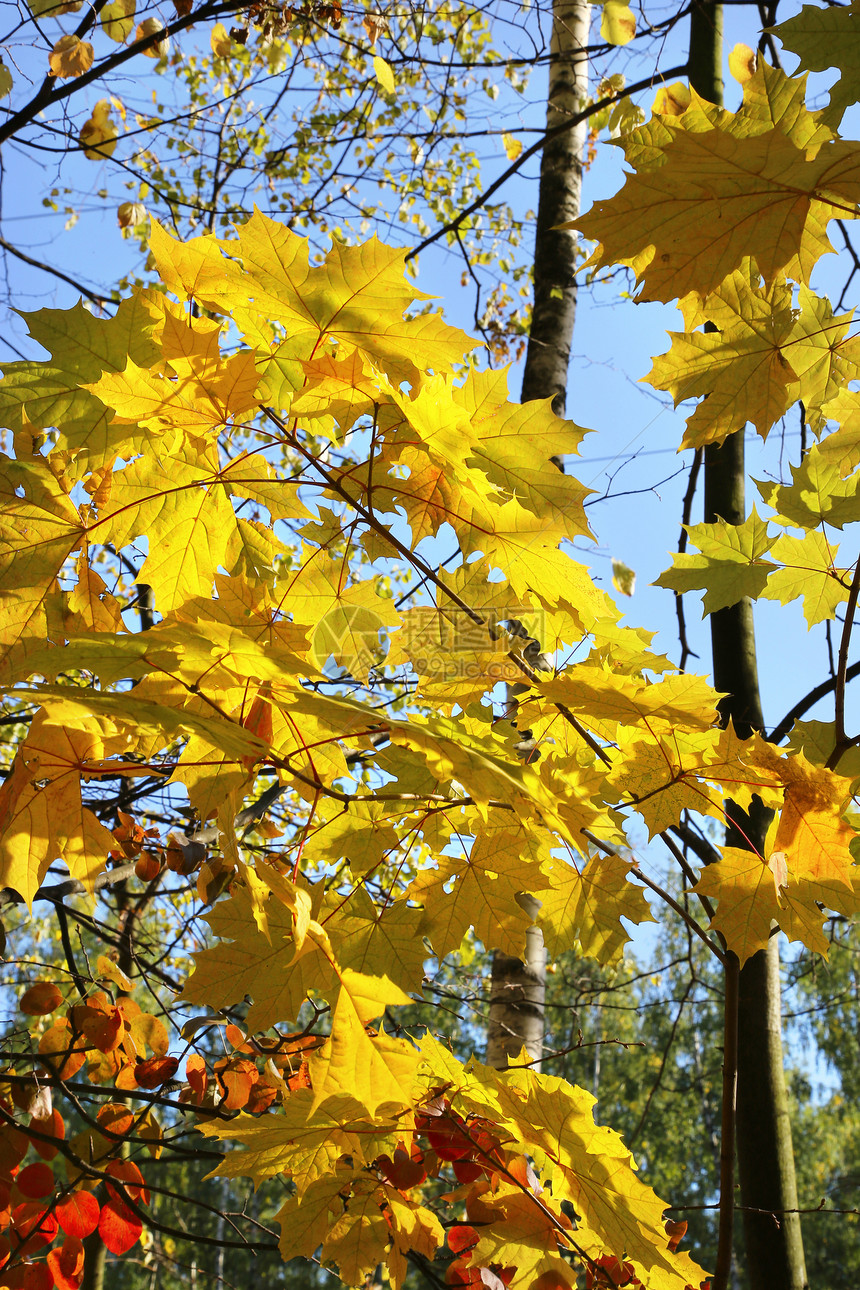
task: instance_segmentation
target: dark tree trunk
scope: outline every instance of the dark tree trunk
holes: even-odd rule
[[[747,1269],[752,1290],[803,1290],[807,1283],[799,1214],[788,1212],[797,1209],[795,1170],[783,1063],[778,940],[774,935],[767,949],[753,956],[740,971],[738,998],[737,1145]],[[714,685],[727,696],[720,705],[723,722],[732,720],[742,738],[764,729],[758,680],[752,604],[748,599],[710,615]],[[719,446],[711,444],[705,451],[705,522],[722,519],[737,526],[745,520],[744,427]],[[691,17],[689,74],[692,86],[709,101],[722,104],[722,6],[705,0],[694,0]],[[762,854],[770,814],[759,806],[747,814],[730,803],[726,843],[738,847],[753,847]]]

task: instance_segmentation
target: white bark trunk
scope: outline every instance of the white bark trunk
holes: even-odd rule
[[[554,227],[579,216],[585,129],[584,122],[550,139],[542,153],[534,266],[534,306],[521,400],[552,397],[554,410],[563,415],[576,303],[575,264],[576,233]],[[524,963],[497,951],[493,957],[486,1055],[486,1063],[502,1070],[510,1057],[525,1047],[538,1069],[543,1050],[546,953],[540,929],[533,928],[528,932]],[[577,0],[554,0],[548,94],[547,129],[554,129],[582,110],[588,94],[588,63],[586,51],[590,21],[590,4]],[[520,902],[533,913],[538,903],[525,896]]]

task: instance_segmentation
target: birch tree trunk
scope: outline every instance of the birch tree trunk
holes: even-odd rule
[[[575,262],[576,233],[553,227],[579,216],[585,131],[584,124],[562,132],[547,142],[542,154],[534,261],[534,305],[522,390],[522,401],[552,397],[555,412],[563,416],[576,303]],[[528,933],[524,962],[495,951],[492,968],[486,1058],[488,1064],[501,1069],[524,1045],[538,1070],[543,1046],[546,954],[541,931],[534,926]],[[590,19],[590,4],[581,0],[554,0],[548,94],[547,129],[551,130],[571,119],[585,104],[588,86],[587,49]],[[537,903],[524,895],[520,901],[530,914],[537,911]]]
[[[577,218],[580,212],[584,146],[587,129],[583,123],[548,140],[542,154],[534,261],[534,305],[520,401],[552,397],[554,412],[564,414],[568,369],[576,308],[575,255],[578,234],[554,226]],[[554,0],[547,119],[548,131],[560,126],[584,106],[588,91],[588,60],[587,53],[591,6],[581,0]]]

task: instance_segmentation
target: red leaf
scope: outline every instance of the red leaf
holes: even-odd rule
[[[190,1101],[202,1104],[208,1084],[208,1075],[205,1061],[200,1055],[191,1053],[186,1060],[186,1076],[189,1086],[180,1093],[179,1101]]]
[[[174,1057],[153,1057],[136,1064],[134,1071],[135,1078],[139,1087],[146,1088],[154,1088],[170,1080],[178,1069],[179,1063],[178,1059]]]
[[[543,1273],[533,1284],[535,1290],[572,1290],[572,1283],[554,1271],[550,1270]],[[591,1271],[590,1266],[586,1271],[587,1278]],[[617,1283],[609,1281],[606,1285],[613,1285]],[[596,1264],[603,1266],[599,1258]],[[586,1285],[591,1286],[592,1282],[588,1281]]]
[[[27,1166],[16,1176],[15,1185],[22,1196],[28,1199],[39,1199],[49,1195],[54,1191],[55,1180],[53,1172],[45,1163],[32,1163]]]
[[[7,1175],[18,1166],[25,1156],[28,1148],[28,1140],[23,1132],[4,1123],[0,1129],[0,1172]]]
[[[480,1283],[480,1270],[471,1268],[459,1262],[450,1264],[446,1274],[446,1281],[449,1285],[460,1286],[466,1286]]]
[[[469,1184],[484,1174],[484,1167],[476,1161],[467,1159],[460,1159],[454,1161],[452,1165],[453,1171],[458,1181],[462,1184]]]
[[[111,1199],[102,1208],[98,1228],[102,1240],[107,1249],[115,1255],[120,1256],[135,1245],[142,1232],[142,1224],[133,1212],[120,1202]]]
[[[127,1160],[115,1160],[109,1162],[105,1168],[105,1172],[118,1180],[124,1187],[129,1198],[135,1203],[148,1204],[150,1197],[140,1170],[134,1162]],[[114,1187],[107,1183],[107,1189],[109,1196],[120,1204],[125,1204],[124,1199]]]
[[[12,1211],[13,1247],[17,1253],[29,1254],[52,1242],[57,1233],[58,1225],[56,1217],[39,1201],[30,1201],[16,1206]]]
[[[447,1234],[447,1242],[453,1254],[459,1255],[465,1251],[470,1251],[475,1247],[478,1241],[478,1233],[474,1227],[466,1225],[460,1225],[450,1228]]]
[[[60,1225],[68,1237],[82,1239],[90,1235],[98,1226],[100,1210],[100,1204],[93,1194],[84,1190],[77,1190],[65,1196],[58,1201],[55,1212]]]
[[[58,1290],[78,1290],[84,1278],[84,1251],[81,1241],[73,1237],[67,1237],[62,1246],[52,1249],[47,1256],[47,1262],[53,1276],[54,1284]]]
[[[473,1144],[463,1123],[449,1116],[438,1117],[432,1127],[427,1130],[428,1143],[440,1159],[450,1161],[467,1157],[473,1150]]]
[[[379,1158],[376,1163],[379,1169],[393,1186],[402,1191],[407,1191],[427,1178],[426,1171],[421,1161],[413,1159],[401,1146],[395,1151],[393,1159],[387,1155]]]
[[[588,1290],[592,1287],[603,1286],[623,1287],[631,1284],[634,1274],[633,1265],[620,1261],[617,1257],[610,1255],[603,1255],[594,1260],[594,1266],[602,1271],[602,1278],[598,1280],[592,1267],[586,1267],[586,1285]],[[554,1290],[554,1287],[540,1287],[540,1290]]]
[[[664,1224],[666,1233],[669,1238],[668,1245],[668,1249],[673,1253],[677,1251],[678,1247],[686,1232],[688,1226],[687,1221],[682,1220],[676,1221],[670,1220],[666,1220]]]
[[[0,1274],[0,1286],[6,1287],[10,1290],[52,1290],[53,1282],[53,1276],[46,1262],[26,1262],[17,1264],[13,1267],[4,1269]]]

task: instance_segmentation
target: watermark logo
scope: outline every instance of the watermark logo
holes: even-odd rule
[[[541,652],[544,633],[544,612],[531,606],[519,605],[480,607],[471,612],[454,606],[442,610],[430,605],[417,606],[403,614],[401,626],[395,637],[401,662],[408,659],[417,676],[439,681],[486,681],[489,687],[499,681],[522,681],[522,671],[509,656],[513,650],[535,671],[550,671],[553,663]],[[311,634],[312,655],[316,665],[330,677],[348,675],[365,683],[384,663],[390,648],[387,620],[371,606],[340,604],[326,612]]]
[[[509,656],[512,651],[521,655],[528,665],[537,670],[544,671],[552,666],[540,652],[545,627],[543,611],[515,603],[510,606],[478,607],[471,612],[457,606],[447,607],[442,611],[432,606],[419,606],[404,615],[403,627],[397,638],[398,646],[410,660],[417,675],[435,681],[486,681],[489,688],[497,682],[522,680],[522,671]]]

